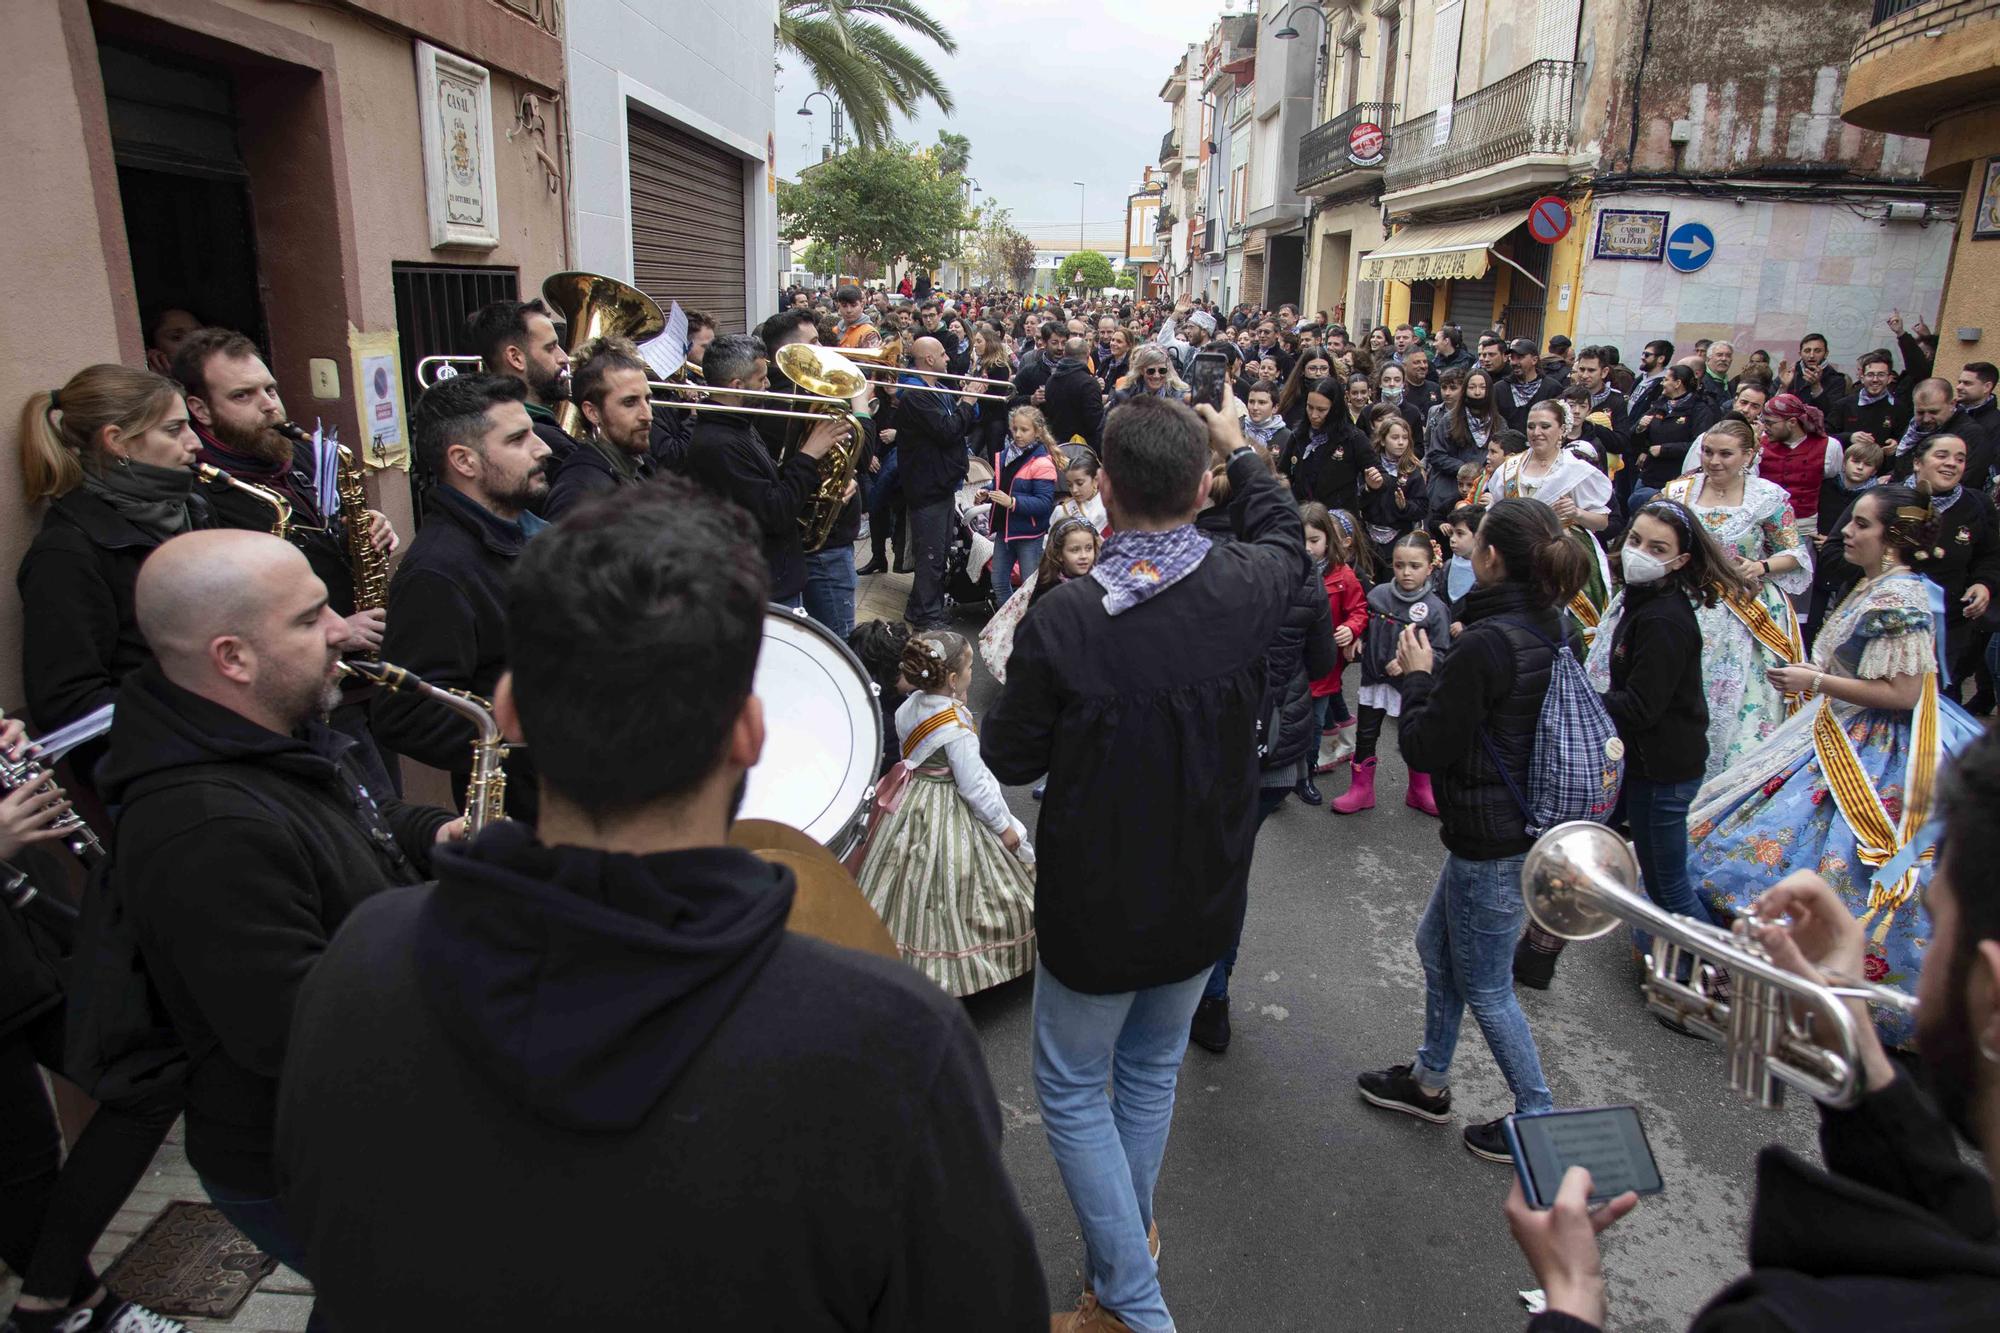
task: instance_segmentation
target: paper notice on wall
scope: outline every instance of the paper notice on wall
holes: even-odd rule
[[[1433,132],[1433,146],[1443,146],[1450,140],[1459,63],[1464,6],[1463,0],[1451,0],[1436,6],[1428,94],[1436,109]]]

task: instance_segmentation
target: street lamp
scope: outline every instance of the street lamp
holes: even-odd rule
[[[809,118],[814,115],[809,103],[816,97],[825,98],[828,102],[832,117],[831,143],[833,152],[837,155],[842,151],[843,131],[841,106],[822,89],[809,94],[795,114]]]
[[[1071,182],[1079,188],[1079,255],[1084,248],[1085,222],[1085,208],[1086,190],[1085,183],[1080,181]]]
[[[1273,37],[1282,40],[1294,40],[1302,34],[1288,21],[1292,15],[1303,10],[1312,13],[1321,20],[1324,37],[1330,40],[1331,28],[1325,14],[1316,4],[1306,3],[1302,0],[1283,16],[1284,24],[1274,32]],[[1320,62],[1322,48],[1316,48],[1314,58],[1314,77],[1315,100],[1314,113],[1319,115],[1323,100],[1322,88],[1323,72]]]

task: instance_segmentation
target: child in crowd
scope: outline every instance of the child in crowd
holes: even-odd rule
[[[1359,660],[1362,668],[1359,717],[1349,791],[1329,804],[1332,813],[1351,814],[1373,808],[1377,744],[1384,719],[1400,715],[1402,699],[1397,661],[1397,639],[1407,625],[1426,630],[1434,653],[1447,651],[1451,638],[1449,609],[1430,583],[1437,564],[1435,549],[1427,533],[1415,531],[1401,535],[1392,548],[1389,580],[1374,587],[1368,595],[1368,619]],[[1428,774],[1410,771],[1405,803],[1428,814],[1438,814]]]
[[[1492,478],[1498,471],[1507,456],[1526,451],[1528,444],[1525,434],[1510,428],[1494,432],[1489,439],[1487,450],[1486,464],[1479,487],[1479,493],[1484,494]]]
[[[1095,453],[1083,445],[1072,445],[1065,451],[1066,467],[1064,474],[1067,496],[1057,503],[1053,518],[1058,522],[1065,517],[1079,517],[1085,520],[1102,536],[1109,536],[1108,517],[1097,484],[1099,461]]]
[[[1035,962],[1033,853],[1024,826],[1009,810],[1001,786],[980,757],[978,738],[966,703],[973,674],[973,650],[964,637],[950,631],[927,631],[912,637],[902,658],[902,674],[912,691],[895,716],[908,782],[874,829],[858,880],[863,893],[894,936],[904,960],[955,996],[969,995],[1027,973]]]
[[[1245,399],[1246,413],[1244,432],[1246,438],[1260,445],[1278,457],[1290,441],[1290,433],[1276,407],[1277,390],[1272,380],[1260,380],[1250,387]]]
[[[1477,531],[1486,511],[1484,504],[1468,503],[1460,506],[1448,515],[1445,522],[1445,531],[1451,555],[1443,570],[1443,589],[1451,614],[1451,632],[1454,637],[1461,632],[1463,600],[1477,581],[1471,559],[1476,543]]]
[[[1477,463],[1467,463],[1460,467],[1455,475],[1460,505],[1468,505],[1476,503],[1486,481],[1485,469]]]
[[[1353,660],[1366,627],[1368,613],[1366,596],[1349,560],[1349,542],[1335,518],[1323,504],[1311,501],[1300,506],[1307,552],[1322,577],[1329,602],[1335,644],[1345,662]],[[1355,749],[1354,722],[1344,699],[1341,670],[1337,670],[1310,683],[1321,737],[1314,774],[1329,773],[1350,757]]]
[[[901,758],[895,718],[896,711],[907,694],[900,670],[902,656],[910,637],[909,627],[903,622],[878,620],[862,622],[848,635],[847,642],[878,689],[878,702],[883,722],[883,757],[877,775],[885,773]]]
[[[1821,541],[1830,540],[1840,518],[1863,490],[1877,484],[1886,455],[1881,446],[1868,440],[1846,445],[1841,468],[1834,475],[1826,478],[1821,483],[1818,514],[1820,527],[1826,535]],[[1826,557],[1823,549],[1815,560],[1815,567]]]
[[[1019,624],[1037,601],[1061,584],[1090,574],[1102,543],[1097,531],[1085,517],[1059,517],[1051,531],[1039,566],[982,629],[979,636],[980,656],[997,682],[1006,683],[1006,667]]]
[[[1423,524],[1428,480],[1415,452],[1413,431],[1403,416],[1394,413],[1383,416],[1376,424],[1371,441],[1377,461],[1364,472],[1359,512],[1379,563],[1387,566],[1395,539]]]
[[[994,544],[990,573],[994,604],[1003,604],[1012,594],[1017,571],[1023,581],[1038,563],[1055,507],[1060,451],[1039,408],[1021,406],[1009,412],[1009,440],[1003,448],[992,487],[979,492],[975,499],[993,503],[992,529]]]

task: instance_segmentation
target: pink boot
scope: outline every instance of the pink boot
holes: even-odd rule
[[[1435,816],[1439,814],[1429,774],[1411,771],[1408,776],[1408,787],[1406,797],[1406,804],[1428,815]]]
[[[1351,767],[1351,781],[1348,791],[1331,802],[1329,808],[1332,813],[1351,814],[1375,808],[1374,785],[1377,759],[1371,758],[1355,761]]]

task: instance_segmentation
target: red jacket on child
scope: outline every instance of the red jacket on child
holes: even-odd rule
[[[1365,592],[1350,565],[1329,566],[1322,577],[1328,597],[1333,627],[1336,632],[1344,625],[1350,630],[1354,643],[1358,644],[1366,627],[1368,612]],[[1337,670],[1311,683],[1311,695],[1316,698],[1341,692],[1341,671]],[[1343,650],[1343,662],[1352,655]]]

